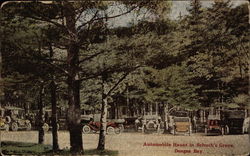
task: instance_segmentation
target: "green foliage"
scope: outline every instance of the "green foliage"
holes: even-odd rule
[[[64,149],[57,152],[53,152],[52,150],[52,146],[48,145],[36,144],[32,143],[16,142],[5,141],[1,143],[1,146],[3,154],[12,155],[71,155],[70,151],[68,149]],[[110,150],[99,151],[95,149],[86,149],[84,153],[87,155],[103,155],[114,156],[118,155],[118,151],[114,151]]]
[[[9,142],[2,142],[1,145],[2,151],[4,154],[13,155],[27,154],[36,155],[44,154],[51,150],[53,148],[49,145],[44,145],[31,143],[15,142],[11,142],[7,141]]]
[[[235,107],[228,104],[235,104],[240,105],[246,102],[239,102],[241,98],[236,98],[247,94],[249,62],[249,29],[247,5],[243,5],[233,8],[227,3],[214,3],[211,8],[202,8],[200,0],[194,0],[190,2],[189,14],[176,21],[172,21],[161,14],[169,12],[170,2],[154,1],[150,3],[139,1],[133,2],[115,3],[102,1],[90,2],[79,1],[71,7],[87,10],[86,14],[93,15],[96,10],[100,11],[95,20],[77,29],[77,44],[80,48],[79,67],[80,77],[82,81],[81,96],[81,104],[83,109],[98,109],[101,103],[102,89],[101,76],[105,75],[107,88],[111,89],[124,74],[129,73],[110,94],[110,101],[114,103],[114,98],[126,98],[126,91],[129,90],[129,99],[136,99],[138,103],[152,103],[156,101],[164,101],[174,106],[188,108],[197,108],[201,105],[206,106],[212,105]],[[52,5],[38,4],[31,4],[29,9],[25,8],[28,4],[19,3],[15,9],[8,7],[1,18],[1,33],[4,37],[2,50],[3,54],[3,71],[5,91],[11,98],[14,92],[21,93],[23,102],[35,102],[41,79],[48,83],[52,75],[56,76],[60,102],[64,103],[67,97],[65,81],[67,66],[65,49],[70,41],[70,34],[62,27],[54,23],[61,24],[60,11],[61,4],[56,2]],[[119,28],[108,28],[105,20],[110,19],[102,19],[104,13],[111,4],[122,6],[122,12],[127,11],[135,6],[139,6],[135,13],[139,14],[141,10],[146,9],[155,17],[156,21],[140,21],[136,24],[129,27]],[[49,48],[51,44],[55,54],[50,58]],[[37,19],[44,16],[48,17],[47,21]],[[82,23],[86,22],[86,17],[82,15]],[[30,91],[24,90],[31,87]],[[38,13],[37,9],[43,10]]]

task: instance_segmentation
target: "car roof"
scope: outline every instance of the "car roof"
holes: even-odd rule
[[[25,110],[23,109],[18,107],[8,106],[6,107],[5,108],[5,109],[10,110]]]
[[[157,115],[145,115],[141,118],[146,119],[159,119],[159,116]]]

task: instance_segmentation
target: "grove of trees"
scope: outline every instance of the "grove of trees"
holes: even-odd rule
[[[244,4],[233,7],[230,1],[215,2],[209,7],[202,7],[200,0],[192,0],[188,9],[188,14],[172,20],[169,16],[172,4],[168,1],[90,1],[86,0],[73,2],[66,0],[58,0],[48,4],[39,2],[19,3],[10,3],[1,8],[0,42],[1,96],[1,106],[11,105],[24,108],[28,112],[34,110],[39,110],[40,123],[39,136],[39,143],[44,143],[44,132],[42,128],[44,121],[44,109],[46,105],[52,108],[53,144],[53,150],[58,150],[57,123],[57,107],[63,107],[67,109],[67,122],[70,135],[71,153],[83,153],[84,143],[82,137],[81,115],[85,110],[96,109],[101,110],[101,130],[97,149],[105,150],[105,142],[107,111],[110,105],[118,106],[128,100],[132,108],[144,107],[149,104],[157,103],[164,106],[164,114],[170,108],[182,108],[188,110],[197,110],[205,107],[242,108],[247,108],[250,100],[248,92],[249,72],[249,36],[248,5]],[[115,20],[125,16],[139,17],[137,20],[122,27],[115,26]]]

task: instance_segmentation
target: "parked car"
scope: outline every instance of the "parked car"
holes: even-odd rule
[[[189,113],[187,111],[183,110],[175,110],[173,111],[172,111],[169,117],[169,127],[170,133],[175,134],[173,135],[180,134],[186,134],[190,135],[192,132],[192,127],[191,118],[189,117]]]
[[[67,130],[67,125],[66,112],[60,110],[62,109],[58,108],[57,109],[57,129],[60,130]],[[45,132],[52,130],[52,109],[50,108],[45,108],[44,113],[44,122],[43,126],[42,126]],[[32,114],[30,112],[29,119],[33,119],[31,121],[33,126],[35,130],[39,129],[40,125],[40,121],[39,110],[34,110]],[[35,115],[32,115],[33,114]]]
[[[43,126],[44,131],[46,132],[52,129],[52,110],[50,109],[45,109],[45,122]],[[60,125],[57,120],[57,130],[59,130],[60,126]]]
[[[81,115],[81,122],[82,126],[88,125],[90,121],[93,121],[93,115]]]
[[[1,130],[9,131],[9,122],[11,122],[7,119],[6,119],[4,114],[5,112],[4,113],[5,109],[4,108],[0,108],[0,130]]]
[[[138,125],[139,121],[137,117],[128,117],[123,120],[125,120],[123,124],[124,125],[124,129],[128,131],[131,130],[133,130],[138,131],[138,127],[141,127],[142,124],[140,122],[140,126],[139,123]]]
[[[222,122],[224,121],[220,119],[220,117],[213,115],[209,115],[208,117],[207,124],[205,126],[205,133],[206,135],[211,134],[217,134],[221,135],[228,134],[228,128],[226,127],[224,122]]]
[[[228,131],[228,133],[233,134],[243,134],[244,132],[243,124],[245,115],[245,112],[240,110],[226,110],[228,111],[224,111],[224,115],[225,125]]]
[[[100,122],[96,122],[92,121],[86,125],[83,126],[83,133],[87,134],[91,132],[95,132],[95,133],[100,131],[101,125],[101,123]],[[107,122],[107,130],[106,128],[107,134],[119,134],[121,133],[121,129],[118,126],[118,125],[113,122]]]
[[[160,125],[163,125],[161,121],[161,117],[157,115],[144,115],[141,120],[142,120],[142,132],[144,133],[155,132],[159,132],[157,133],[163,132],[162,128],[164,128]]]
[[[123,132],[125,128],[124,127],[125,119],[107,119],[108,122],[112,122],[116,124],[117,124],[120,129],[121,132]]]
[[[83,128],[82,127],[82,132],[86,134],[93,132],[95,132],[95,133],[100,131],[101,125],[100,118],[100,114],[94,114],[93,116],[89,115],[90,116],[82,115],[81,118],[82,118],[81,121]],[[107,126],[106,128],[107,134],[120,134],[121,132],[121,127],[119,121],[118,123],[113,121],[109,121],[107,122]]]
[[[184,133],[184,134],[186,133],[190,135],[192,132],[192,128],[191,119],[188,117],[179,117],[175,116],[173,119],[173,131],[174,135],[180,133]]]
[[[30,120],[26,119],[25,116],[25,110],[21,108],[15,107],[5,107],[5,114],[6,118],[9,122],[10,129],[13,131],[17,131],[18,129],[22,129],[31,130],[32,127],[31,124]]]

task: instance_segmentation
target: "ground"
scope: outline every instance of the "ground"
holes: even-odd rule
[[[191,134],[191,136],[185,135],[180,135],[174,136],[170,134],[153,134],[131,133],[123,133],[118,135],[115,134],[111,135],[107,135],[106,142],[106,149],[111,150],[118,151],[120,156],[132,156],[136,155],[149,156],[158,156],[191,155],[198,155],[202,156],[207,155],[248,155],[250,152],[250,143],[248,134],[242,135],[236,135],[214,136],[205,136],[202,134]],[[38,143],[38,131],[27,131],[9,132],[1,131],[1,141],[10,141],[23,142]],[[83,137],[84,149],[96,149],[98,142],[98,134],[84,134]],[[69,133],[66,131],[59,131],[59,145],[61,149],[69,149]],[[52,139],[51,134],[49,131],[45,136],[45,144],[52,144]]]

